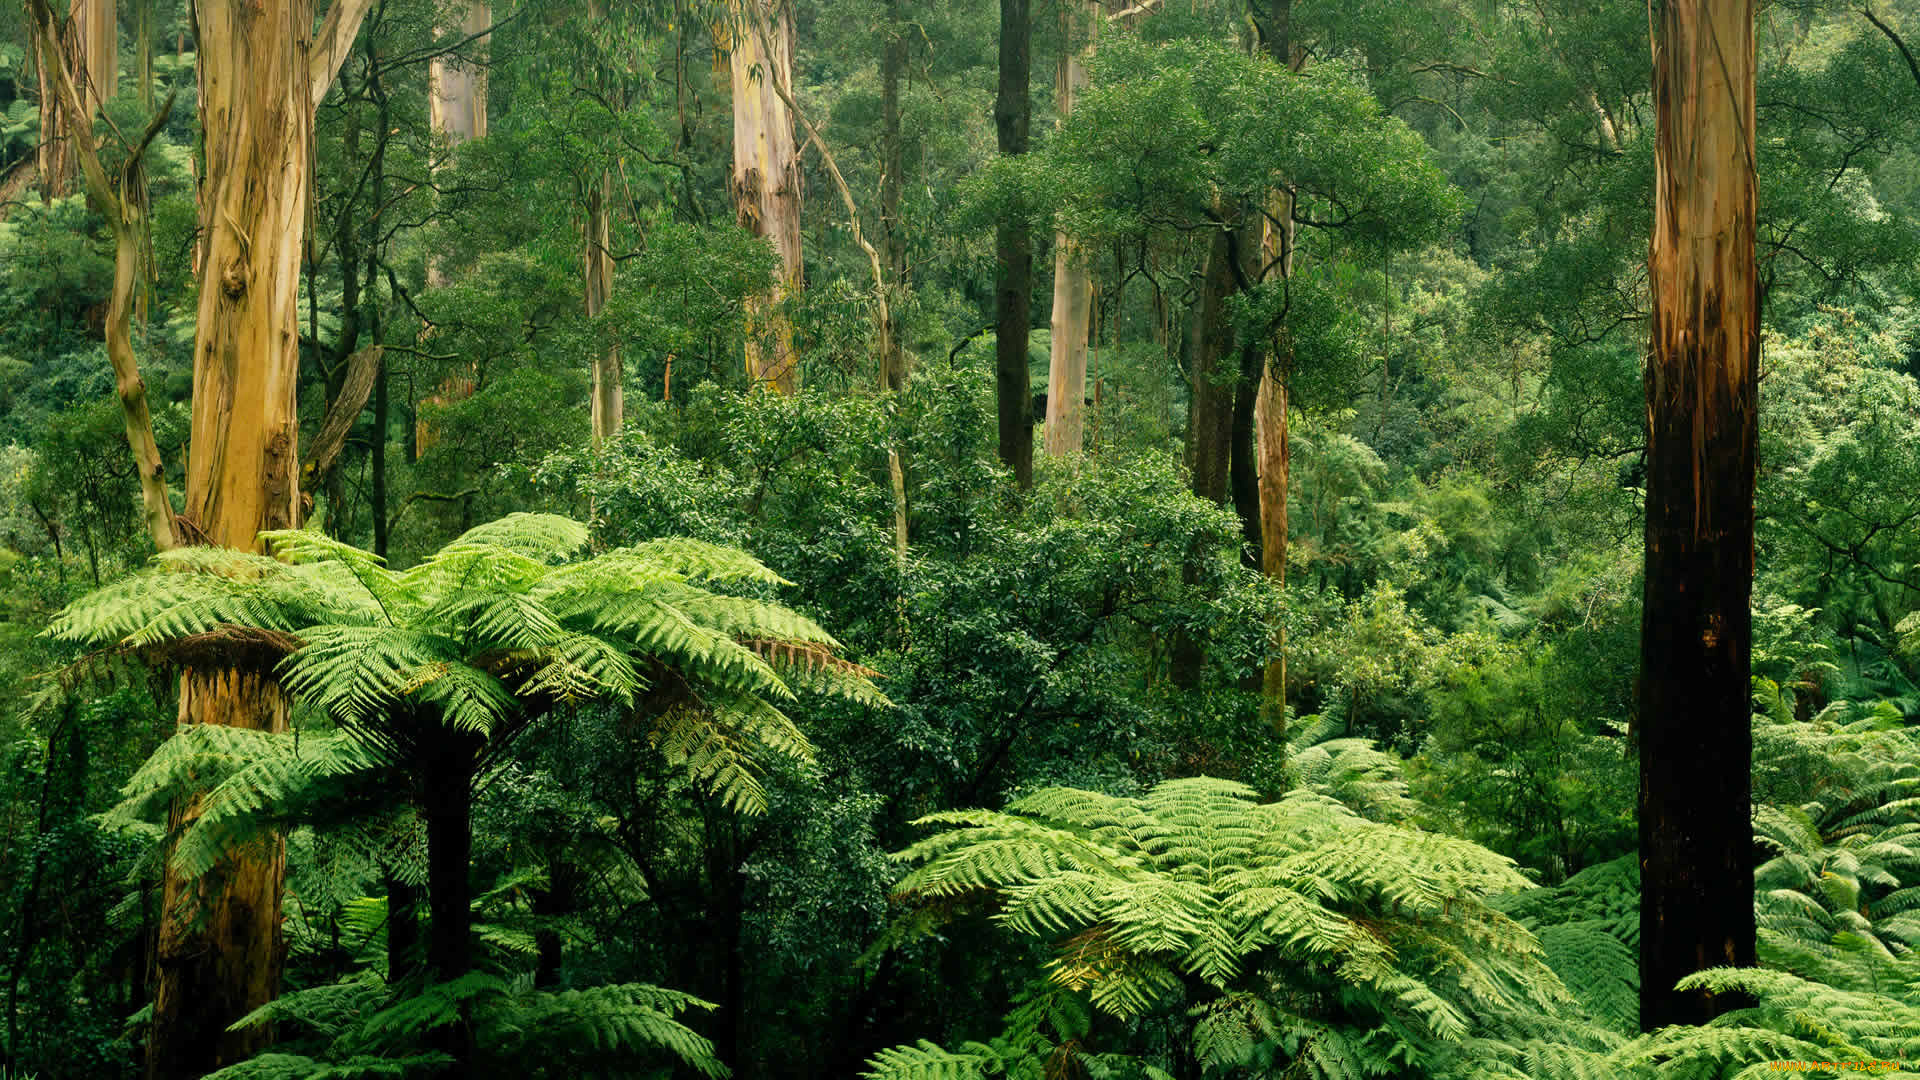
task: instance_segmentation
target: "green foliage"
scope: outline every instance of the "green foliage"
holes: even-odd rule
[[[535,1077],[656,1075],[636,1072],[665,1058],[712,1079],[729,1075],[710,1043],[677,1019],[684,1011],[713,1007],[691,996],[643,984],[610,985],[555,993],[530,989],[492,975],[474,974],[394,996],[381,982],[367,977],[286,994],[237,1022],[236,1027],[274,1023],[300,1031],[294,1040],[322,1047],[316,1056],[269,1052],[209,1074],[218,1080],[346,1080],[364,1077],[433,1075],[451,1061],[443,1052],[409,1050],[431,1039],[433,1032],[455,1025],[471,1025],[481,1052],[472,1067],[490,1073]]]
[[[1525,885],[1508,861],[1463,841],[1365,820],[1324,797],[1298,791],[1264,806],[1241,784],[1200,778],[1163,782],[1138,799],[1051,788],[1016,800],[1004,812],[960,811],[931,815],[927,823],[959,826],[911,846],[901,857],[919,864],[899,885],[903,893],[932,900],[987,895],[997,900],[996,921],[1020,933],[1061,942],[1049,976],[1063,988],[1085,992],[1096,1010],[1124,1019],[1140,1017],[1187,997],[1182,978],[1198,979],[1196,1046],[1222,1065],[1245,1056],[1251,1043],[1268,1042],[1328,1070],[1351,1050],[1363,1061],[1419,1060],[1439,1044],[1461,1041],[1493,1010],[1521,1006],[1549,1010],[1566,996],[1531,935],[1488,903],[1493,895]]]
[[[425,710],[449,729],[502,737],[551,704],[601,698],[623,706],[657,679],[649,665],[662,666],[683,689],[679,716],[662,731],[662,747],[743,810],[762,805],[741,740],[789,754],[807,754],[811,746],[772,703],[793,696],[776,669],[836,668],[852,676],[829,684],[870,703],[882,703],[861,672],[832,655],[837,643],[815,623],[777,605],[714,593],[701,585],[782,580],[745,554],[687,540],[662,540],[606,552],[584,562],[564,563],[588,539],[585,526],[553,515],[520,514],[477,527],[406,572],[389,571],[375,556],[311,532],[262,534],[279,559],[222,549],[183,548],[158,555],[152,568],[76,601],[49,630],[67,641],[173,650],[257,645],[285,655],[277,670],[291,693],[374,747],[388,746],[397,710]]]

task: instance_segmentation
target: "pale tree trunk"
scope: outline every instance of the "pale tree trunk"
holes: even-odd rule
[[[200,195],[202,277],[194,357],[193,409],[184,520],[196,540],[250,551],[262,529],[290,527],[298,518],[297,431],[298,322],[297,293],[308,209],[314,111],[344,60],[371,0],[335,0],[317,36],[306,0],[201,0],[195,6],[201,122],[205,156]],[[163,914],[148,1074],[154,1080],[187,1080],[256,1052],[269,1036],[256,1028],[229,1034],[228,1025],[275,996],[281,961],[280,902],[284,863],[278,839],[224,863],[196,884],[165,874],[168,897],[191,896],[192,905],[170,904]],[[196,670],[183,679],[179,720],[270,731],[286,728],[287,702],[267,667]],[[180,824],[192,813],[192,801],[177,816]]]
[[[451,54],[435,58],[429,65],[429,118],[433,133],[451,151],[472,140],[484,137],[487,132],[486,68],[465,63]],[[491,26],[491,8],[487,0],[469,0],[453,29],[463,37],[480,35],[472,47],[483,52],[488,38],[481,33]],[[442,380],[437,391],[428,400],[443,404],[469,397],[477,382],[475,370],[470,367],[466,375],[450,375]],[[426,268],[427,285],[432,288],[443,288],[450,282],[443,260],[429,253]],[[416,446],[423,446],[432,438],[423,425],[415,434]],[[422,332],[423,339],[433,333],[429,327]]]
[[[82,65],[76,85],[82,99],[82,106],[90,116],[114,96],[118,78],[118,28],[116,0],[73,0],[69,13],[77,36],[77,53]]]
[[[430,119],[434,133],[445,139],[451,148],[487,135],[486,68],[462,62],[453,53],[433,59],[429,68],[429,92]],[[491,5],[484,0],[469,0],[455,29],[463,37],[478,37],[473,47],[484,50],[487,39],[484,33],[492,24]]]
[[[65,20],[57,22],[51,41],[58,59],[49,65],[42,46],[39,73],[41,112],[41,139],[38,151],[38,169],[44,199],[60,198],[72,190],[81,139],[91,140],[92,119],[104,102],[112,97],[117,81],[117,14],[114,0],[72,0]],[[72,99],[61,93],[52,75],[55,67],[65,72],[73,91]]]
[[[1675,981],[1704,968],[1754,964],[1753,853],[1750,823],[1751,736],[1749,698],[1759,335],[1755,231],[1755,13],[1753,0],[1671,0],[1658,10],[1653,47],[1653,101],[1657,120],[1654,223],[1650,248],[1651,346],[1646,375],[1648,427],[1644,594],[1639,705],[1641,908],[1641,1027],[1703,1022],[1737,1003],[1698,991],[1681,995]]]
[[[749,300],[746,364],[750,380],[784,395],[797,389],[799,372],[790,325],[779,306],[783,298],[803,286],[801,238],[801,174],[790,108],[794,30],[791,10],[785,0],[731,0],[732,25],[729,58],[733,104],[733,163],[730,185],[740,225],[773,243],[780,263],[772,289]],[[755,32],[758,23],[766,24],[767,33]]]
[[[603,169],[588,194],[584,259],[585,313],[590,320],[600,316],[611,295],[614,263],[610,250],[610,217],[611,173]],[[591,407],[592,437],[596,446],[617,433],[623,422],[622,360],[618,346],[610,346],[595,355],[592,372]]]
[[[1045,449],[1049,456],[1060,457],[1083,449],[1085,424],[1085,397],[1093,286],[1091,270],[1079,246],[1063,232],[1056,232],[1048,391],[1045,424]],[[1060,19],[1066,44],[1058,61],[1055,84],[1058,119],[1063,123],[1070,116],[1076,99],[1087,85],[1087,63],[1093,52],[1100,19],[1097,0],[1076,0],[1063,6]],[[1071,44],[1084,36],[1084,46],[1076,49]]]
[[[90,123],[74,127],[68,136],[72,152],[79,164],[93,205],[107,220],[115,241],[115,267],[104,331],[106,349],[116,382],[116,393],[121,403],[125,432],[141,486],[143,514],[157,551],[169,550],[175,543],[175,524],[162,460],[155,440],[146,392],[132,344],[131,325],[144,249],[145,193],[140,161],[145,149],[164,123],[174,101],[170,95],[165,108],[152,118],[136,147],[123,164],[116,189],[99,159]],[[91,115],[82,104],[77,82],[60,47],[59,28],[45,0],[29,0],[30,31],[41,62],[41,70],[62,110],[73,115]]]

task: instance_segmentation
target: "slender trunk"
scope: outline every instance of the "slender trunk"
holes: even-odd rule
[[[92,139],[92,121],[102,104],[111,98],[117,81],[117,14],[114,0],[72,0],[65,19],[55,19],[51,40],[57,59],[49,60],[43,46],[39,71],[41,118],[38,171],[45,200],[63,196],[72,190],[80,152],[76,142]],[[61,92],[56,77],[62,71],[71,82],[72,95]]]
[[[229,1024],[276,995],[284,952],[280,929],[284,844],[277,835],[219,862],[209,874],[188,881],[168,868],[165,875],[156,960],[159,974],[148,1054],[148,1077],[187,1080],[251,1056],[270,1044],[271,1032],[261,1026],[228,1032]],[[182,677],[178,720],[274,732],[288,730],[288,700],[269,666],[253,668],[189,669]],[[175,806],[169,817],[169,836],[177,836],[200,812],[198,795]]]
[[[153,0],[135,0],[135,41],[134,60],[139,99],[144,111],[151,113],[156,103],[155,95],[153,63]]]
[[[1286,582],[1290,469],[1288,381],[1294,368],[1291,341],[1283,326],[1273,337],[1273,352],[1259,373],[1255,418],[1258,438],[1259,474],[1258,510],[1262,574],[1277,582],[1284,595]],[[1270,193],[1262,234],[1260,263],[1266,276],[1276,275],[1284,282],[1292,278],[1296,240],[1293,191],[1283,187]],[[1274,654],[1262,674],[1262,714],[1284,752],[1288,731],[1286,707],[1287,665],[1287,629],[1284,614],[1273,630]],[[1269,0],[1263,37],[1270,60],[1291,70],[1294,64],[1290,0]]]
[[[1014,471],[1017,486],[1024,491],[1032,484],[1032,402],[1028,355],[1031,304],[1032,242],[1024,222],[1002,219],[996,230],[997,275],[996,296],[996,384],[999,459]],[[1030,95],[1031,39],[1030,0],[1000,0],[999,74],[995,113],[999,153],[1023,154],[1028,150],[1031,107]]]
[[[803,287],[800,220],[802,179],[791,112],[784,98],[791,96],[794,29],[791,9],[786,0],[731,0],[732,24],[729,57],[733,103],[733,165],[730,184],[740,226],[772,242],[780,263],[772,289],[749,300],[746,363],[749,380],[785,395],[797,389],[799,373],[790,324],[779,308],[784,296]],[[756,24],[766,25],[767,34],[756,33]]]
[[[78,37],[78,56],[82,77],[78,86],[82,99],[82,106],[89,117],[115,96],[118,75],[118,15],[115,0],[73,0],[69,13]]]
[[[1652,334],[1646,381],[1648,420],[1645,579],[1639,707],[1641,898],[1641,1024],[1644,1031],[1672,1023],[1701,1023],[1737,1003],[1699,992],[1678,994],[1674,982],[1703,968],[1755,963],[1750,787],[1751,743],[1749,696],[1758,359],[1758,288],[1755,261],[1755,60],[1753,0],[1685,0],[1661,6],[1654,43],[1654,104],[1657,117],[1655,211],[1649,259]]]
[[[1233,388],[1229,480],[1232,503],[1241,525],[1243,562],[1250,570],[1262,566],[1263,539],[1261,520],[1256,422],[1257,400],[1267,357],[1259,341],[1238,342],[1238,379]]]
[[[900,220],[904,163],[900,105],[900,87],[907,65],[908,28],[900,15],[901,0],[886,0],[887,35],[882,54],[882,180],[880,196],[881,252],[886,270],[886,287],[896,295],[903,289],[907,272],[905,236]],[[894,303],[886,303],[880,331],[880,385],[883,390],[898,392],[905,388],[907,372]]]
[[[169,97],[165,108],[155,116],[121,168],[117,190],[100,161],[90,124],[70,132],[71,151],[81,168],[92,203],[107,220],[115,241],[114,275],[104,330],[106,348],[122,409],[123,425],[141,487],[143,515],[156,550],[167,551],[175,543],[175,522],[161,458],[153,432],[150,411],[131,336],[131,319],[138,289],[145,234],[145,177],[139,163],[146,146],[170,113],[173,99]],[[51,9],[41,0],[28,3],[32,35],[41,59],[42,76],[66,112],[85,112],[78,82],[59,46],[58,30]]]
[[[388,553],[388,496],[386,459],[390,420],[389,366],[383,362],[377,372],[373,395],[373,434],[370,453],[370,494],[373,552],[384,559]]]
[[[611,173],[603,169],[588,194],[584,260],[585,312],[589,320],[598,318],[611,296],[614,264],[610,249],[610,221]],[[595,353],[592,370],[591,417],[593,443],[597,446],[617,433],[623,422],[622,359],[617,345],[609,345]]]
[[[1057,457],[1079,452],[1084,446],[1086,384],[1093,287],[1091,270],[1079,246],[1063,232],[1056,232],[1047,407],[1045,422],[1045,449],[1049,456]],[[1087,63],[1093,52],[1100,18],[1094,0],[1077,0],[1061,9],[1061,24],[1066,42],[1056,68],[1056,97],[1059,120],[1064,123],[1087,84]],[[1085,45],[1077,49],[1070,44],[1084,34]],[[1086,24],[1076,29],[1076,20]]]
[[[1240,376],[1238,364],[1227,362],[1235,355],[1228,301],[1235,290],[1232,237],[1225,226],[1213,233],[1190,331],[1189,371],[1191,379],[1187,453],[1193,493],[1216,504],[1224,504],[1229,498],[1235,388]]]

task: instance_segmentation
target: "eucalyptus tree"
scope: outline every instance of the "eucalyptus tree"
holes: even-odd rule
[[[1323,392],[1347,379],[1356,359],[1333,258],[1343,253],[1404,250],[1441,237],[1457,214],[1457,200],[1419,136],[1392,117],[1346,71],[1329,64],[1305,74],[1213,44],[1188,41],[1154,46],[1117,35],[1094,62],[1093,83],[1023,177],[1036,202],[1051,207],[1060,230],[1087,245],[1113,245],[1138,260],[1198,238],[1207,244],[1207,256],[1190,323],[1188,459],[1195,494],[1236,507],[1251,549],[1262,547],[1252,405],[1270,354],[1299,359],[1302,377]],[[1303,229],[1327,252],[1329,265],[1306,275],[1266,272],[1291,260],[1292,241],[1263,260],[1257,238],[1263,225],[1290,238]],[[1287,201],[1269,198],[1280,188],[1293,193]]]
[[[1732,1003],[1700,989],[1676,990],[1681,979],[1705,968],[1751,966],[1755,958],[1751,809],[1750,653],[1760,329],[1756,232],[1754,7],[1751,0],[1692,0],[1664,5],[1655,28],[1653,80],[1656,115],[1654,224],[1649,252],[1652,340],[1645,378],[1648,429],[1645,562],[1639,711],[1641,898],[1641,1027],[1648,1032],[1671,1023],[1703,1023]]]
[[[219,0],[194,6],[204,167],[200,190],[200,287],[195,336],[192,419],[185,492],[188,538],[245,551],[260,532],[298,521],[298,292],[310,192],[313,113],[343,63],[372,0],[335,0],[316,34],[308,0]],[[260,1033],[227,1031],[229,1023],[271,998],[278,980],[282,856],[270,851],[265,857],[236,859],[226,871],[194,886],[169,875],[158,952],[160,977],[148,1058],[155,1078],[192,1077],[257,1048]],[[286,726],[286,699],[269,672],[216,666],[190,668],[181,683],[180,720],[278,731]],[[193,903],[181,903],[190,888],[202,892]]]

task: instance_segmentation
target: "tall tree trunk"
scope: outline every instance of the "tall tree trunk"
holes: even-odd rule
[[[1190,330],[1189,371],[1191,379],[1187,454],[1193,493],[1218,505],[1227,502],[1230,492],[1230,470],[1235,389],[1239,381],[1228,302],[1235,289],[1233,238],[1225,225],[1213,232]]]
[[[1259,373],[1256,408],[1259,466],[1259,530],[1262,573],[1286,589],[1290,468],[1288,383],[1293,367],[1291,340],[1284,327],[1274,337],[1274,350]],[[1295,247],[1294,192],[1284,188],[1271,192],[1262,232],[1261,263],[1264,275],[1287,281],[1292,277]],[[1287,664],[1287,630],[1284,616],[1273,632],[1275,655],[1264,668],[1262,679],[1262,716],[1276,734],[1283,750],[1288,733],[1286,706]],[[1269,0],[1262,36],[1270,61],[1291,69],[1294,64],[1290,0]]]
[[[1027,355],[1031,312],[1032,240],[1023,222],[1003,219],[996,228],[997,279],[996,288],[996,385],[999,459],[1014,471],[1017,486],[1024,491],[1032,484],[1032,399]],[[1001,154],[1024,154],[1029,147],[1030,127],[1031,21],[1029,0],[1000,0],[999,74],[995,109],[998,149]]]
[[[904,165],[900,104],[900,85],[905,75],[908,53],[908,25],[901,17],[901,0],[886,0],[886,33],[881,60],[882,86],[882,181],[880,195],[880,250],[886,270],[886,286],[897,296],[904,287],[907,271],[905,235],[900,220]],[[880,389],[899,393],[906,384],[905,353],[900,339],[895,304],[886,303],[886,315],[880,328]]]
[[[225,858],[206,875],[189,881],[166,868],[157,950],[158,983],[148,1054],[149,1077],[188,1080],[254,1055],[271,1042],[271,1032],[259,1026],[229,1033],[231,1022],[276,996],[283,957],[281,934],[281,883],[284,867],[284,844],[276,837],[242,854]],[[288,700],[266,662],[254,668],[195,668],[181,675],[180,723],[211,723],[274,732],[288,730]],[[201,812],[197,795],[171,811],[169,835],[176,836]]]
[[[610,298],[615,264],[610,249],[610,222],[611,172],[603,169],[591,186],[588,197],[584,259],[585,312],[589,320],[598,318]],[[622,359],[617,345],[609,345],[595,354],[592,371],[591,416],[593,442],[597,446],[617,433],[623,422]]]
[[[201,0],[194,7],[199,42],[198,77],[205,160],[201,183],[201,283],[194,358],[193,407],[184,517],[201,539],[213,544],[251,550],[261,529],[289,527],[297,519],[297,291],[308,206],[313,111],[343,62],[371,0],[334,0],[317,35],[306,0]],[[249,857],[190,886],[169,871],[165,888],[170,895],[200,889],[202,920],[167,905],[160,933],[160,975],[148,1072],[152,1080],[189,1080],[264,1045],[265,1032],[225,1033],[226,1025],[275,996],[281,957],[279,926],[283,861],[274,842],[269,857]],[[286,700],[268,673],[190,673],[183,681],[179,720],[273,731],[286,727]]]
[[[1093,287],[1091,269],[1078,245],[1063,232],[1056,232],[1045,443],[1047,455],[1057,457],[1081,451],[1084,442],[1086,381]],[[1087,63],[1094,50],[1100,21],[1097,0],[1076,0],[1062,6],[1061,21],[1065,43],[1056,68],[1056,97],[1058,117],[1064,123],[1087,84]],[[1071,47],[1082,36],[1086,40],[1082,48]]]
[[[1668,1024],[1703,1022],[1734,1004],[1705,994],[1675,992],[1675,981],[1705,967],[1752,965],[1755,959],[1750,791],[1750,666],[1758,345],[1758,288],[1755,261],[1755,57],[1753,0],[1672,0],[1660,7],[1653,50],[1653,91],[1657,119],[1655,209],[1649,260],[1652,332],[1646,382],[1648,425],[1644,608],[1639,706],[1641,899],[1641,1024],[1644,1031]]]
[[[472,969],[470,864],[471,860],[473,782],[476,768],[478,741],[473,735],[443,729],[426,731],[420,764],[420,804],[427,837],[429,924],[427,942],[427,969],[430,982],[448,982],[462,977]],[[441,1032],[439,1047],[456,1058],[451,1074],[465,1077],[474,1052],[472,1027],[464,1019]]]
[[[465,62],[454,53],[434,58],[429,67],[429,89],[430,121],[435,134],[446,139],[451,148],[487,135],[486,67]],[[463,38],[480,35],[470,48],[484,51],[488,39],[484,33],[492,24],[491,5],[485,0],[468,0],[456,26],[450,28]]]
[[[77,58],[81,61],[82,78],[77,88],[82,96],[82,106],[90,117],[115,95],[118,75],[118,16],[115,0],[73,0],[69,13],[78,38]]]
[[[791,95],[794,25],[788,0],[731,0],[732,22],[729,56],[733,102],[733,166],[730,183],[739,223],[755,235],[772,241],[780,262],[772,290],[749,300],[746,363],[749,379],[782,394],[791,394],[798,386],[798,357],[794,352],[791,326],[778,306],[784,296],[803,287],[803,272],[800,221],[802,180],[791,112],[785,100]],[[756,32],[756,25],[764,25],[767,33]]]

